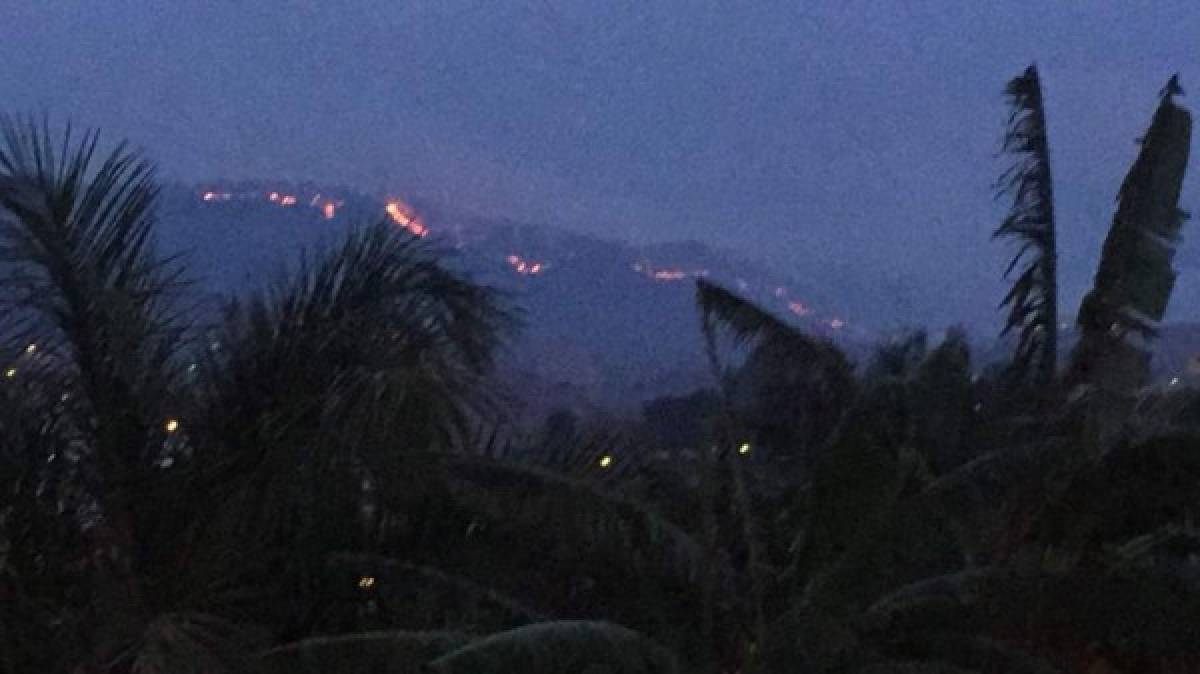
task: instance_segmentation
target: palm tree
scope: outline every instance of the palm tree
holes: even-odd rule
[[[1106,239],[1093,287],[1081,304],[1077,321],[1082,335],[1072,355],[1070,378],[1074,382],[1094,384],[1104,389],[1130,390],[1143,384],[1148,372],[1148,353],[1142,344],[1156,334],[1156,325],[1165,313],[1176,274],[1169,268],[1186,214],[1179,206],[1179,199],[1190,150],[1191,115],[1175,103],[1173,96],[1180,92],[1176,76],[1163,92],[1149,129],[1141,141],[1142,148],[1118,191],[1118,207]]]
[[[883,348],[865,377],[852,384],[853,394],[808,475],[794,478],[799,525],[757,530],[790,538],[789,555],[771,586],[787,598],[771,604],[766,638],[754,660],[758,672],[986,672],[1195,671],[1194,628],[1200,616],[1200,576],[1188,556],[1200,547],[1190,520],[1199,476],[1185,447],[1195,444],[1197,430],[1176,402],[1147,403],[1163,409],[1112,410],[1112,423],[1172,423],[1173,437],[1152,426],[1105,443],[1073,421],[1072,404],[1048,396],[1030,424],[1026,406],[1010,406],[990,392],[991,378],[973,379],[962,337],[952,338],[926,356],[919,336]],[[1013,268],[1035,251],[1004,303],[1011,308],[1007,330],[1022,328],[1015,370],[1044,386],[1054,379],[1054,231],[1044,118],[1036,69],[1009,83],[1015,109],[1005,147],[1021,157],[1001,183],[1014,197],[1014,211],[997,232],[1024,239]],[[1177,216],[1178,181],[1186,161],[1186,116],[1165,99],[1147,140],[1143,153],[1122,190],[1122,219],[1141,207],[1143,223],[1161,222],[1154,214]],[[723,326],[736,337],[789,345],[791,357],[809,365],[823,362],[814,343],[754,306],[708,284],[700,288],[700,306],[709,335]],[[1124,297],[1167,299],[1170,284],[1134,283],[1152,277],[1138,256],[1162,262],[1128,241],[1124,252],[1109,244],[1099,273]],[[1137,313],[1123,312],[1131,325],[1146,325]],[[1167,100],[1179,88],[1168,85]]]
[[[559,453],[547,463],[527,452],[493,450],[478,430],[497,423],[497,400],[487,376],[498,347],[518,320],[501,296],[445,268],[427,243],[382,223],[354,231],[337,248],[312,254],[267,290],[232,301],[212,323],[193,323],[181,268],[157,252],[153,238],[156,189],[151,165],[123,145],[103,155],[97,134],[55,136],[46,124],[5,119],[0,156],[0,298],[5,302],[0,464],[0,525],[0,671],[207,672],[268,669],[278,653],[310,652],[341,634],[354,643],[425,643],[418,634],[444,620],[467,623],[483,633],[586,612],[665,634],[686,647],[688,618],[699,613],[695,581],[702,569],[725,584],[725,563],[701,556],[691,535],[631,495],[635,463],[601,444],[594,447],[620,462],[599,467],[589,450]],[[465,642],[462,637],[433,640],[420,656],[427,660]],[[372,640],[366,630],[390,628],[386,640]],[[602,640],[621,629],[584,630]],[[530,568],[538,568],[544,583],[528,583]],[[437,595],[412,603],[411,592]]]
[[[662,461],[639,454],[638,437],[617,433],[523,438],[498,419],[489,366],[516,318],[500,295],[446,269],[428,243],[381,223],[355,231],[334,249],[313,253],[268,289],[231,301],[211,323],[191,323],[182,271],[153,245],[155,183],[150,165],[122,146],[104,155],[95,133],[57,138],[45,125],[7,121],[0,146],[0,359],[0,670],[113,672],[362,671],[598,671],[915,672],[1196,671],[1194,624],[1200,624],[1199,539],[1190,520],[1198,506],[1195,399],[1149,400],[1113,422],[1142,426],[1102,444],[1072,421],[1071,404],[1051,397],[1033,425],[989,396],[993,382],[972,377],[966,340],[956,332],[930,350],[923,332],[883,347],[861,377],[835,345],[806,335],[752,303],[704,280],[697,287],[703,329],[726,409],[700,436],[709,452]],[[1168,297],[1140,262],[1166,263],[1145,226],[1178,228],[1177,190],[1189,117],[1170,102],[1174,83],[1127,181],[1096,286],[1121,309]],[[1036,104],[1018,101],[1007,147],[1022,156],[1010,179],[1016,205],[1004,229],[1038,250],[1008,301],[1024,335],[1016,358],[1049,377],[1045,312],[1052,311],[1052,219],[1044,145],[1027,147]],[[757,396],[793,424],[804,467],[756,451],[739,385],[768,383],[777,374],[788,396]],[[1152,327],[1131,309],[1112,313],[1136,331]],[[719,347],[727,336],[747,359],[732,366]],[[1082,361],[1112,345],[1094,340],[1076,351]]]
[[[156,188],[152,166],[122,144],[103,156],[97,133],[55,138],[47,124],[4,119],[0,149],[0,258],[7,344],[13,345],[5,384],[21,403],[21,414],[7,419],[4,457],[48,457],[44,472],[5,474],[11,485],[38,479],[55,489],[44,509],[76,508],[79,533],[87,538],[64,558],[86,559],[86,578],[76,578],[92,612],[86,657],[94,670],[162,671],[189,653],[200,663],[232,665],[244,643],[254,642],[263,603],[303,573],[305,546],[330,530],[323,524],[353,512],[365,475],[402,471],[406,454],[454,445],[486,402],[481,384],[509,315],[492,292],[446,271],[420,243],[379,225],[352,236],[339,248],[304,266],[271,293],[230,305],[222,321],[210,330],[196,330],[184,320],[181,271],[171,260],[158,256],[153,237]],[[6,544],[24,541],[6,532]]]
[[[1053,183],[1051,175],[1045,112],[1039,73],[1035,65],[1031,65],[1021,75],[1011,79],[1005,90],[1012,106],[1002,150],[1014,156],[1014,164],[1000,177],[997,197],[1011,196],[1012,204],[1009,214],[992,236],[1016,239],[1021,245],[1006,271],[1006,277],[1019,265],[1025,264],[1000,306],[1010,308],[1002,335],[1019,328],[1019,337],[1013,364],[1017,373],[1031,374],[1039,385],[1046,386],[1055,377],[1056,365],[1058,321],[1057,314],[1057,254]]]

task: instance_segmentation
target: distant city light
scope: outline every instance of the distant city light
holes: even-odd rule
[[[749,454],[752,448],[751,444],[747,442],[740,445],[738,449],[738,453],[744,455]]]
[[[169,433],[173,433],[177,431],[179,427],[179,421],[175,419],[169,419],[164,426],[165,430]]]
[[[376,581],[375,577],[371,576],[364,576],[359,579],[358,583],[359,589],[369,589],[375,585]]]
[[[508,263],[518,274],[525,275],[535,275],[540,273],[544,267],[544,263],[540,262],[534,262],[524,259],[519,256],[514,254],[510,254],[505,258]]]
[[[30,343],[25,349],[25,353],[29,354],[33,354],[37,349],[36,343]]]
[[[807,306],[800,302],[796,301],[790,301],[788,305],[789,310],[794,314],[801,317],[806,316],[812,312]]]
[[[612,464],[614,458],[610,455],[603,455],[599,460],[599,466],[602,468],[609,468]]]
[[[15,377],[18,371],[14,368],[9,368],[5,373],[5,377],[11,378]]]

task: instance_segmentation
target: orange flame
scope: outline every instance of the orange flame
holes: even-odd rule
[[[425,237],[428,233],[428,228],[421,220],[419,216],[406,204],[397,200],[392,200],[387,202],[385,210],[392,221],[408,230],[412,234],[419,237]]]

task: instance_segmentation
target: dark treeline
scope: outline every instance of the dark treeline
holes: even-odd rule
[[[649,403],[642,422],[598,427],[563,411],[536,433],[515,433],[504,423],[505,390],[489,376],[495,355],[521,323],[508,298],[447,268],[423,240],[382,223],[362,227],[333,249],[308,256],[268,289],[229,300],[217,320],[195,323],[184,270],[154,246],[156,187],[152,166],[123,146],[105,154],[95,134],[59,133],[32,121],[6,120],[0,145],[0,297],[4,302],[0,418],[0,672],[129,673],[318,672],[589,673],[1167,673],[1200,671],[1200,538],[1191,520],[1200,505],[1200,394],[1148,387],[1149,349],[1175,283],[1170,263],[1186,214],[1178,205],[1192,128],[1176,77],[1169,80],[1123,185],[1091,290],[1077,313],[1080,341],[1060,364],[1056,218],[1043,90],[1034,66],[1006,88],[1012,112],[1001,146],[1010,163],[996,187],[1012,208],[994,234],[1017,247],[1001,307],[1016,347],[1008,362],[977,375],[961,333],[933,345],[920,331],[879,346],[871,361],[856,365],[831,342],[809,336],[724,288],[700,280],[696,293],[715,383],[712,390]]]

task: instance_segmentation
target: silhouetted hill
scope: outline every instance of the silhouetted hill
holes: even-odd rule
[[[882,335],[870,322],[870,302],[851,281],[816,277],[797,282],[756,261],[693,240],[640,246],[546,226],[459,212],[433,202],[366,195],[349,189],[260,182],[170,187],[164,193],[161,242],[166,250],[183,254],[203,294],[214,301],[233,292],[262,286],[298,260],[301,251],[321,249],[345,234],[354,225],[383,217],[424,236],[447,253],[449,261],[476,279],[506,290],[524,313],[526,328],[514,341],[499,373],[527,405],[529,417],[538,418],[555,405],[585,410],[593,405],[616,412],[634,412],[642,400],[710,385],[694,297],[694,279],[704,276],[756,301],[809,332],[833,338],[854,357],[865,356]],[[1153,366],[1162,381],[1186,374],[1188,361],[1200,351],[1200,325],[1166,326]],[[976,365],[1004,357],[1010,348],[990,334],[974,336]],[[1200,263],[1182,258],[1182,273],[1200,274]],[[1069,329],[1063,339],[1064,351],[1072,343]],[[1184,304],[1193,298],[1179,296],[1174,300]]]
[[[836,288],[789,280],[757,263],[695,241],[638,246],[551,227],[456,212],[434,203],[374,197],[343,189],[263,182],[169,187],[164,193],[161,242],[165,250],[182,253],[205,296],[214,300],[235,291],[262,286],[298,260],[301,251],[324,248],[356,224],[384,217],[427,237],[472,277],[508,291],[525,313],[526,328],[513,345],[505,366],[506,376],[526,379],[512,388],[549,400],[593,397],[607,406],[633,409],[641,400],[709,384],[694,300],[694,279],[705,276],[753,299],[809,330],[848,343],[869,341],[870,330],[832,309]]]

